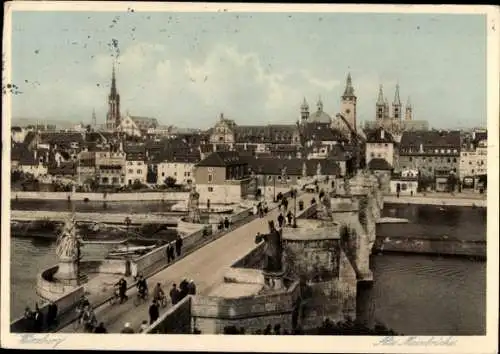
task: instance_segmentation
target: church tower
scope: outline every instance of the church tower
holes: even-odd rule
[[[394,120],[401,120],[402,116],[402,107],[399,92],[399,84],[397,84],[394,98],[392,105],[393,111],[393,116],[392,116]]]
[[[110,92],[108,99],[108,110],[106,120],[106,125],[107,129],[111,130],[115,130],[119,126],[121,121],[120,110],[120,94],[119,96],[116,86],[115,67],[113,63],[111,87]]]
[[[412,106],[410,101],[410,97],[409,96],[407,102],[406,106],[405,115],[405,120],[407,121],[411,121],[413,119],[412,114]]]
[[[390,119],[390,113],[389,104],[387,98],[385,98],[384,103],[384,119]]]
[[[344,116],[354,130],[357,130],[356,112],[357,98],[355,95],[353,86],[352,85],[352,80],[351,75],[352,74],[348,73],[346,81],[346,86],[343,94],[341,97],[341,111]]]
[[[301,107],[301,123],[304,124],[308,122],[309,114],[309,106],[305,98],[305,96],[302,104]]]
[[[378,98],[376,104],[376,119],[377,121],[381,121],[384,119],[385,115],[385,103],[383,93],[383,86],[381,85],[380,84],[379,89]]]

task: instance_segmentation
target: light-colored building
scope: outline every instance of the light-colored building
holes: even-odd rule
[[[126,155],[125,174],[125,184],[131,185],[137,181],[143,184],[146,184],[148,168],[145,162],[145,153],[143,149],[139,149],[136,151],[127,151]]]
[[[186,185],[190,183],[196,183],[194,176],[194,172],[196,164],[201,161],[195,156],[191,157],[187,156],[185,157],[179,156],[181,157],[172,157],[167,160],[158,163],[158,184],[163,183],[167,177],[171,177],[175,179],[177,184]]]
[[[24,142],[27,132],[26,130],[20,127],[15,126],[11,128],[11,138],[12,142],[16,143],[20,143]]]
[[[239,154],[234,151],[221,151],[213,153],[196,165],[195,172],[196,189],[200,196],[200,203],[207,203],[208,199],[213,204],[230,204],[237,203],[246,198],[249,193],[249,187],[250,179],[248,163],[240,158]]]
[[[381,127],[374,130],[366,132],[366,150],[365,154],[366,164],[369,164],[372,159],[384,159],[392,168],[395,165],[394,160],[394,150],[395,142],[392,134]]]

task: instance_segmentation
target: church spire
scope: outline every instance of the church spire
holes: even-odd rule
[[[111,130],[115,129],[119,126],[121,122],[120,105],[120,96],[117,89],[116,82],[115,66],[115,62],[113,62],[112,71],[112,75],[110,93],[108,97],[108,110],[106,122],[107,128]]]
[[[408,109],[412,109],[412,107],[410,97],[410,95],[407,100],[406,107]]]
[[[323,103],[320,95],[318,99],[317,106],[318,112],[322,112],[323,110]]]
[[[353,85],[352,87],[352,80],[351,75],[349,72],[346,81],[346,85],[344,93],[342,97],[345,99],[346,98],[351,97],[355,97]]]
[[[399,91],[399,84],[397,84],[396,87],[394,99],[393,104],[396,105],[401,105],[401,103]]]
[[[309,117],[309,106],[307,102],[305,97],[304,96],[303,102],[300,108],[301,108],[301,122],[306,123]]]
[[[380,85],[379,88],[379,90],[377,102],[378,105],[384,105],[385,101],[384,102],[383,89],[383,85]]]

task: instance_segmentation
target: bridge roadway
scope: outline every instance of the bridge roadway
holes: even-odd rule
[[[223,281],[223,277],[228,268],[232,263],[246,254],[255,246],[255,236],[257,232],[266,233],[268,229],[268,220],[276,220],[280,210],[276,209],[272,210],[263,218],[258,218],[234,230],[185,257],[158,273],[148,278],[148,286],[151,290],[159,281],[167,295],[173,283],[178,284],[184,278],[193,279],[196,285],[198,294],[207,295],[212,289]],[[136,307],[133,302],[133,298],[137,295],[137,289],[128,289],[129,300],[122,304],[112,305],[108,302],[98,307],[95,311],[98,322],[103,322],[109,333],[119,333],[123,328],[125,323],[129,322],[136,331],[143,320],[149,320],[148,310],[151,302],[143,303]],[[318,196],[314,194],[302,194],[297,197],[297,212],[299,200],[303,200],[306,207],[310,204],[311,199]],[[76,332],[72,323],[58,331],[64,333],[72,333]],[[293,211],[293,199],[289,199],[289,209]],[[160,309],[160,315],[166,311],[166,309]]]

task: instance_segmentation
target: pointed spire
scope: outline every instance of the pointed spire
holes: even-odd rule
[[[319,112],[323,111],[323,105],[322,101],[321,96],[319,96],[317,104],[317,108]]]
[[[382,105],[385,103],[383,93],[383,85],[380,85],[379,87],[379,91],[378,95],[377,104]]]
[[[112,69],[112,75],[111,90],[111,94],[114,95],[115,95],[117,91],[116,88],[116,82],[115,67],[115,63],[113,60]]]
[[[302,105],[301,104],[301,109],[304,111],[309,109],[309,106],[305,97],[304,97]]]
[[[343,96],[344,98],[351,97],[355,97],[354,90],[354,89],[352,85],[352,80],[351,75],[349,72],[346,81],[346,85],[345,90]]]
[[[401,103],[399,91],[399,83],[398,85],[397,83],[396,88],[393,104],[396,105],[401,105]]]
[[[407,100],[406,107],[406,109],[412,109],[411,101],[410,99],[410,95]]]

